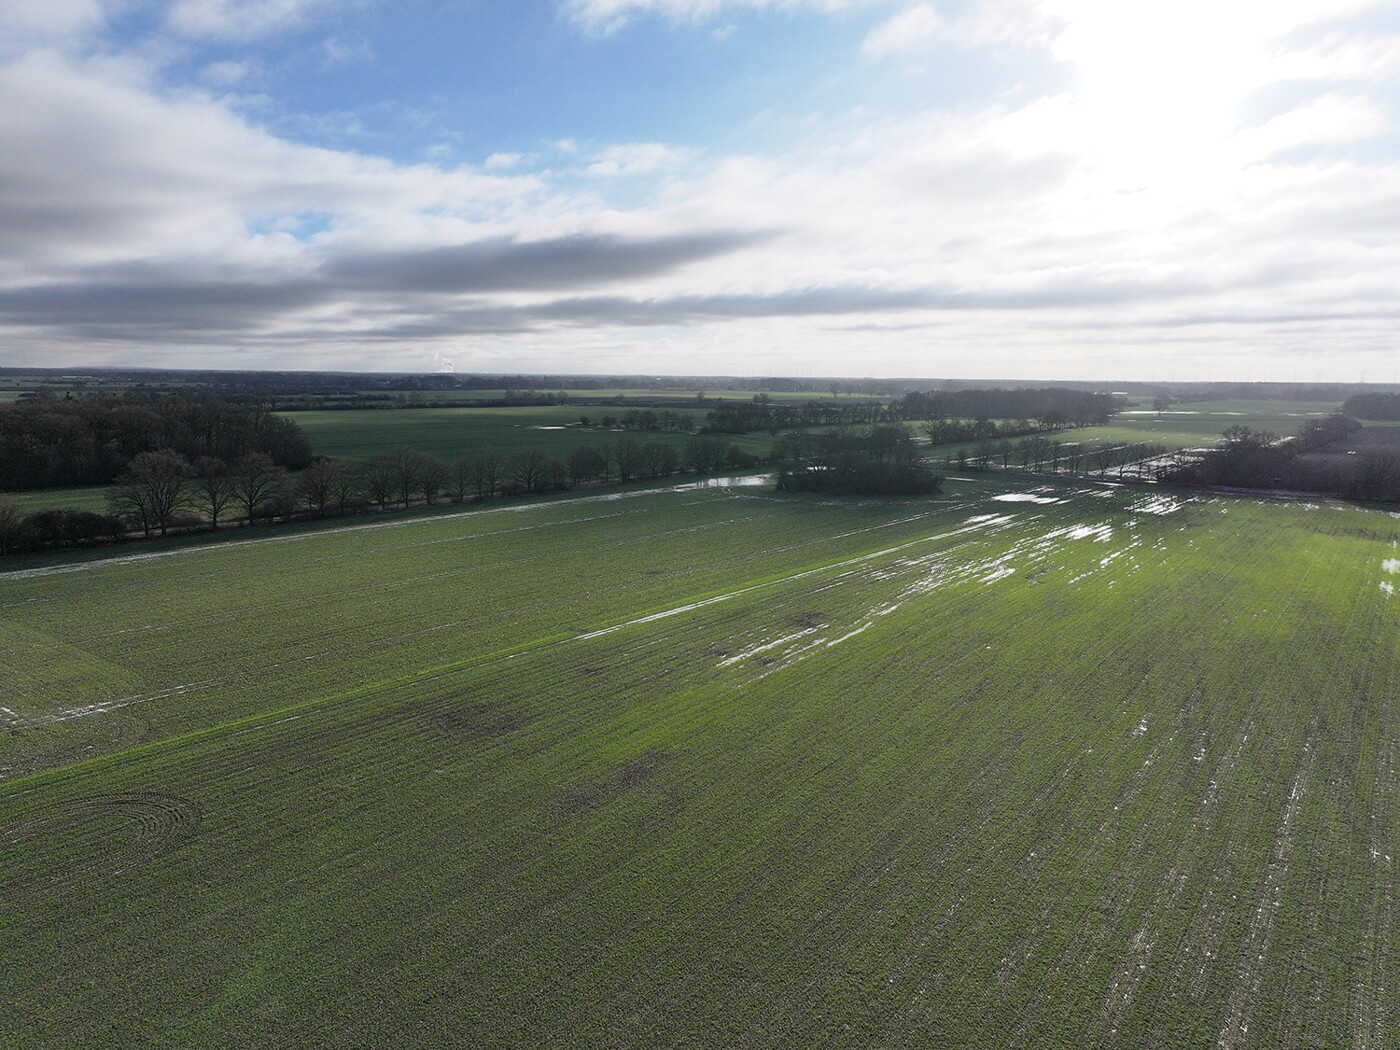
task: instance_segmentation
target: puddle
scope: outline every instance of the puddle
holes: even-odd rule
[[[1387,559],[1382,562],[1382,569],[1388,573],[1395,573],[1400,572],[1400,559]]]
[[[1133,512],[1157,515],[1168,515],[1181,509],[1182,505],[1179,501],[1168,497],[1155,497],[1138,502],[1130,508]]]
[[[1389,596],[1393,596],[1395,588],[1391,583],[1386,582],[1382,582],[1379,586],[1381,590]]]
[[[683,484],[670,487],[670,491],[692,491],[705,489],[739,487],[755,487],[774,484],[777,476],[770,474],[709,478],[702,481]]]
[[[992,497],[994,501],[1009,502],[1025,502],[1039,504],[1057,504],[1062,502],[1058,499],[1040,496],[1029,493],[1008,493]]]
[[[1111,540],[1113,531],[1112,527],[1106,524],[1094,525],[1085,525],[1081,524],[1050,532],[1046,534],[1046,539],[1064,538],[1074,540],[1093,538],[1101,542]]]

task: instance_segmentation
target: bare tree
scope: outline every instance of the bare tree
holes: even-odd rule
[[[631,480],[638,475],[643,465],[642,453],[636,442],[628,438],[622,438],[612,448],[612,457],[617,469],[619,480],[625,483]]]
[[[439,458],[428,454],[418,453],[417,489],[422,495],[427,504],[433,504],[448,484],[449,478],[449,470],[446,464]]]
[[[212,456],[201,456],[194,463],[192,486],[192,499],[196,508],[205,512],[209,519],[211,529],[217,530],[220,517],[227,506],[234,501],[234,480],[228,466],[222,459]]]
[[[286,469],[274,463],[266,454],[257,453],[242,457],[235,465],[232,472],[235,498],[244,510],[249,524],[253,523],[259,513],[269,513],[278,502],[286,497]]]
[[[300,473],[297,479],[297,491],[309,509],[319,515],[325,515],[329,506],[333,501],[333,488],[338,468],[337,464],[332,460],[321,458],[314,461]]]
[[[360,466],[361,479],[365,491],[371,500],[379,505],[381,509],[385,508],[396,492],[397,473],[393,459],[387,453],[376,453]]]
[[[401,502],[405,508],[409,505],[412,492],[417,489],[424,467],[424,454],[412,449],[401,447],[391,450],[384,454],[393,466]]]
[[[118,478],[116,487],[108,492],[108,503],[113,514],[136,522],[149,537],[152,528],[158,528],[161,535],[166,535],[169,523],[176,513],[190,506],[190,466],[184,458],[169,450],[139,453],[129,464],[127,472]]]
[[[509,469],[510,478],[528,492],[536,492],[542,489],[547,461],[543,452],[538,449],[526,449],[518,453],[512,458]]]
[[[599,476],[606,468],[606,460],[592,446],[577,446],[570,453],[567,461],[568,473],[572,484],[577,485]]]
[[[13,550],[20,538],[25,517],[18,503],[11,498],[0,498],[0,555],[8,554]]]
[[[330,500],[335,504],[337,515],[344,515],[352,504],[363,498],[362,473],[356,465],[340,461],[331,461],[329,490]]]
[[[470,458],[471,481],[476,490],[478,499],[484,499],[495,495],[504,473],[503,465],[498,454],[492,450],[487,450]]]

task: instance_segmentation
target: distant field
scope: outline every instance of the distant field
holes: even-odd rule
[[[519,408],[433,408],[427,409],[318,411],[282,413],[302,428],[316,454],[359,461],[377,452],[397,447],[411,447],[450,461],[488,449],[508,454],[533,447],[558,456],[579,445],[599,446],[626,437],[641,443],[659,440],[683,447],[690,434],[641,431],[622,432],[578,426],[582,414],[596,419],[614,410],[593,407],[543,406]],[[751,452],[766,453],[772,441],[766,437],[725,438]],[[705,413],[693,413],[698,427]]]
[[[0,915],[0,1046],[68,1046],[1381,1047],[1399,1031],[1396,856],[1400,851],[1400,650],[1395,646],[1400,519],[1347,505],[1282,503],[1083,484],[1005,491],[990,481],[949,480],[943,498],[830,502],[739,486],[597,496],[172,550],[0,577]]]
[[[105,513],[107,509],[106,495],[109,489],[105,486],[84,486],[72,488],[0,493],[0,498],[15,501],[26,514],[46,509],[74,509]]]
[[[564,388],[550,387],[542,390],[543,393],[554,393],[560,390],[572,397],[594,400],[619,397],[674,400],[679,408],[688,403],[695,406],[698,393],[703,393],[705,398],[750,401],[756,392],[752,390],[707,389],[702,392],[691,389],[661,389],[639,388],[614,389]],[[468,389],[424,392],[424,397],[467,400],[472,399],[503,399],[508,391],[504,388],[496,389]],[[775,401],[817,399],[831,399],[830,390],[813,392],[769,392],[768,396]],[[366,389],[362,393],[376,393],[382,391]],[[839,400],[845,400],[848,395],[838,395]],[[703,406],[706,410],[714,406]]]
[[[1333,403],[1259,401],[1240,400],[1175,404],[1160,415],[1149,407],[1138,405],[1120,414],[1107,426],[1057,432],[1046,436],[1051,441],[1083,443],[1091,447],[1142,442],[1163,445],[1170,449],[1203,447],[1218,443],[1225,428],[1235,425],[1244,425],[1256,430],[1266,430],[1285,436],[1294,434],[1309,419],[1323,417],[1340,407]],[[932,454],[938,459],[944,458],[959,447],[959,442],[938,446]],[[972,450],[969,442],[960,446]]]

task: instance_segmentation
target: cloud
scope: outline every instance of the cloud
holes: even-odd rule
[[[403,229],[491,211],[513,196],[532,192],[534,181],[420,166],[398,166],[378,158],[293,144],[254,127],[216,100],[196,94],[166,99],[156,96],[138,67],[75,63],[41,52],[0,68],[0,176],[7,190],[0,198],[0,278],[8,265],[25,275],[56,265],[90,265],[108,260],[265,255],[277,246],[249,234],[283,216],[314,210],[334,214],[337,228],[377,230],[382,219],[398,213]]]
[[[347,40],[337,37],[328,37],[322,43],[322,50],[325,57],[325,65],[329,67],[358,62],[373,61],[375,57],[373,48],[367,39]]]
[[[932,4],[922,3],[906,9],[875,28],[866,37],[860,50],[867,55],[879,57],[893,53],[910,52],[916,53],[931,50],[945,35],[946,23]]]
[[[266,129],[214,93],[170,85],[170,72],[109,49],[87,59],[38,50],[0,67],[0,329],[12,359],[27,351],[96,364],[97,347],[123,347],[129,361],[152,351],[294,367],[392,366],[444,352],[462,367],[484,367],[462,341],[576,370],[657,368],[662,345],[692,370],[780,370],[956,373],[938,359],[1000,361],[1015,376],[1032,360],[1110,363],[1127,348],[1181,346],[1180,362],[1207,361],[1244,340],[1270,351],[1333,340],[1335,352],[1360,355],[1393,343],[1393,289],[1400,280],[1400,178],[1388,43],[1354,19],[1310,21],[1320,5],[1293,5],[1257,34],[1246,21],[1222,14],[1223,45],[1149,14],[1146,29],[1121,28],[1117,7],[1081,0],[997,1],[955,9],[908,3],[866,38],[866,58],[923,46],[974,51],[990,43],[1039,48],[1075,69],[1052,94],[1032,87],[983,102],[962,98],[894,111],[856,105],[809,122],[793,118],[782,143],[730,153],[658,140],[557,139],[534,154],[492,153],[480,167],[406,164],[360,152],[311,147]],[[304,23],[307,4],[203,4],[207,34],[261,33]],[[643,14],[685,20],[782,3],[595,2],[575,4],[602,19]],[[240,64],[198,66],[212,90],[247,77],[272,82],[254,51]],[[47,25],[94,25],[92,10],[57,5]]]
[[[678,167],[694,156],[693,151],[682,150],[662,143],[623,143],[610,146],[601,151],[585,170],[588,175],[613,177],[621,175],[641,175]]]
[[[322,271],[327,278],[351,287],[436,293],[478,293],[492,291],[551,291],[668,273],[689,263],[739,251],[768,238],[760,233],[694,233],[641,240],[599,235],[581,235],[524,243],[500,239],[476,243],[392,252],[363,252],[346,254],[329,261]]]
[[[940,48],[977,48],[999,45],[1021,48],[1049,47],[1065,26],[1064,20],[1049,12],[1039,0],[975,0],[953,18],[944,18],[933,3],[923,2],[907,7],[871,30],[862,43],[861,52],[868,57],[878,58],[893,55],[926,55]]]
[[[593,31],[612,32],[622,27],[638,15],[652,15],[676,24],[697,24],[713,20],[723,14],[745,10],[768,10],[795,11],[804,9],[829,12],[875,6],[888,0],[564,0],[562,11],[574,22]]]
[[[0,56],[21,54],[35,47],[59,47],[86,40],[91,33],[101,27],[105,21],[104,5],[98,0],[0,0]]]
[[[189,38],[246,42],[300,27],[314,15],[335,6],[335,0],[176,0],[167,15],[167,24],[173,32]]]

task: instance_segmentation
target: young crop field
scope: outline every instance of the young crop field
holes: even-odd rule
[[[107,495],[110,487],[99,485],[0,493],[0,498],[13,501],[23,512],[30,513],[44,509],[64,509],[85,510],[101,513],[107,512]]]
[[[613,493],[181,547],[0,574],[0,1046],[947,1047],[1387,1047],[1400,1041],[1396,855],[1400,848],[1400,518],[1380,510],[1081,484],[1012,488],[995,478],[947,481],[941,498],[831,501],[737,483]]]
[[[1159,413],[1144,403],[1117,415],[1110,427],[1094,429],[1093,434],[1098,441],[1121,442],[1145,441],[1166,445],[1172,448],[1205,446],[1216,443],[1225,429],[1237,425],[1273,432],[1281,436],[1294,435],[1309,419],[1320,419],[1341,408],[1338,403],[1237,400],[1232,401],[1176,403]]]

